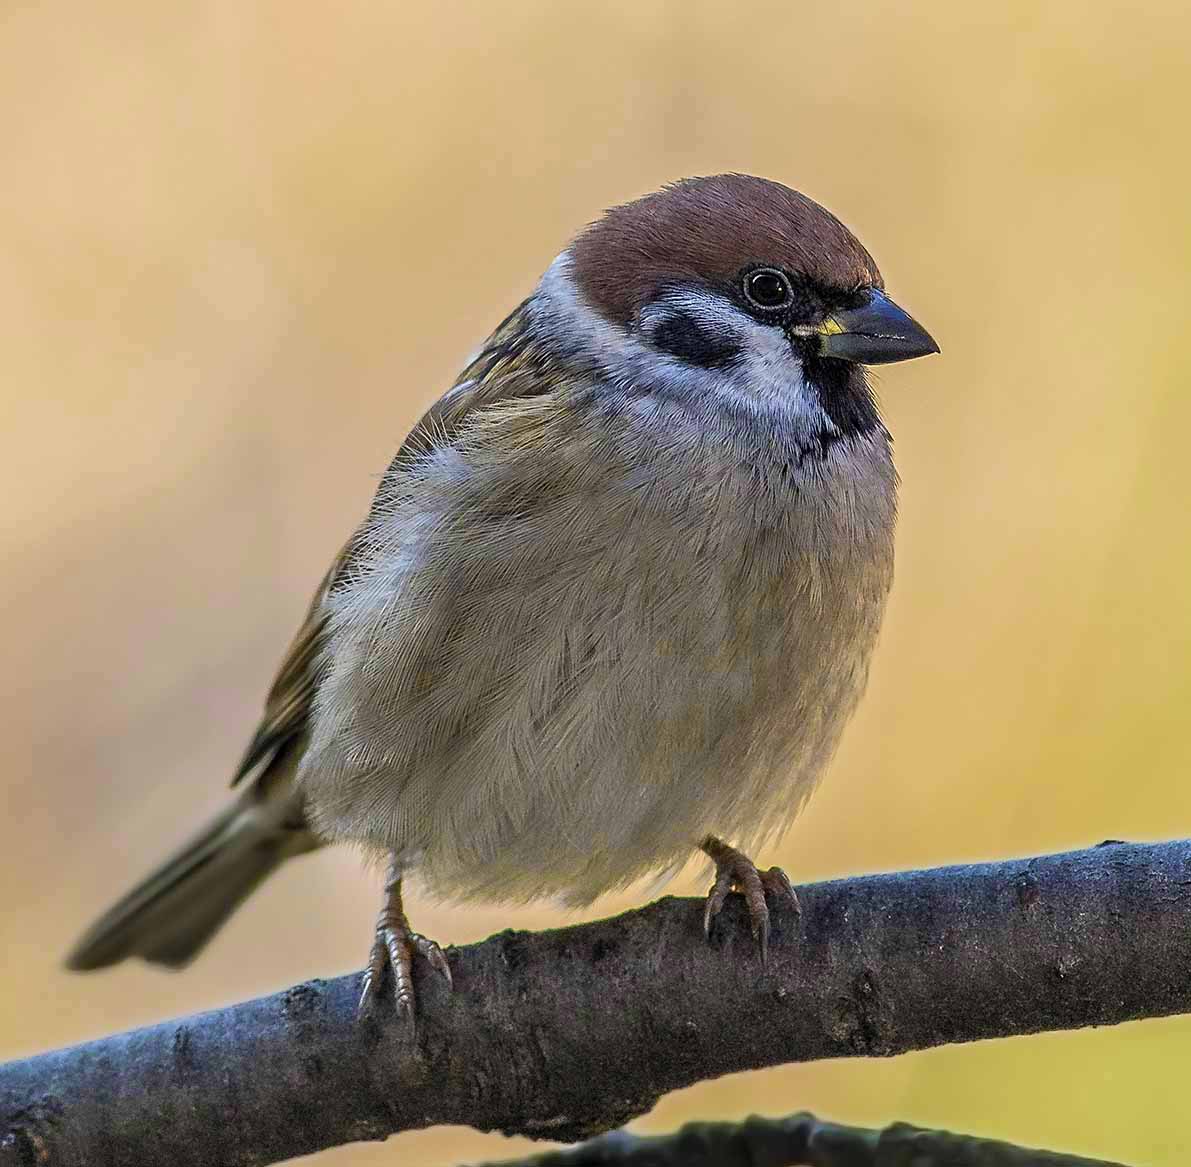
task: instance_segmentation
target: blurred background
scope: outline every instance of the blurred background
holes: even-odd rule
[[[1191,20],[1185,6],[1064,3],[949,4],[469,3],[61,3],[7,4],[0,18],[0,350],[3,705],[0,841],[0,1057],[18,1056],[362,966],[379,889],[348,851],[303,858],[265,887],[184,975],[132,965],[84,979],[58,967],[78,930],[218,806],[277,662],[326,563],[358,518],[405,431],[574,232],[603,209],[679,176],[737,169],[782,179],[833,208],[874,251],[893,294],[939,337],[944,356],[883,371],[879,384],[904,480],[898,577],[869,695],[821,792],[775,853],[796,881],[1191,832],[1191,606],[1188,602],[1191,364],[1185,341],[1191,249],[1186,138]],[[807,1108],[855,1124],[907,1119],[1142,1164],[1185,1163],[1191,1018],[937,1050],[887,1061],[823,1063],[723,1079],[665,1099],[639,1127]],[[513,1155],[519,1143],[443,1128],[319,1156],[330,1167]],[[413,896],[415,924],[444,943],[575,919],[556,908],[470,910]],[[706,874],[694,866],[670,890],[702,893]],[[593,915],[631,905],[629,896],[597,903]]]

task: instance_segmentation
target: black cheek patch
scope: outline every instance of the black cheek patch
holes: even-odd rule
[[[741,350],[731,337],[703,328],[695,318],[682,313],[676,313],[667,316],[650,334],[652,343],[658,348],[693,365],[706,368],[720,368],[730,365],[739,358]]]

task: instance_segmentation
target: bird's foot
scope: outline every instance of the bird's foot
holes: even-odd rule
[[[713,922],[723,907],[729,893],[734,889],[744,894],[750,918],[752,935],[758,943],[763,967],[767,964],[770,923],[770,913],[765,894],[771,893],[791,904],[795,912],[800,911],[797,896],[786,873],[775,866],[761,872],[746,855],[713,836],[708,836],[700,847],[715,863],[716,877],[707,897],[704,915],[704,933],[710,938]]]
[[[361,1016],[371,1015],[382,997],[386,970],[392,973],[394,998],[398,1016],[412,1024],[416,1019],[416,999],[413,981],[413,962],[416,954],[420,954],[446,981],[449,989],[454,984],[446,955],[437,943],[411,929],[402,904],[400,870],[394,861],[390,868],[385,887],[385,899],[377,921],[369,962],[364,974],[358,1011]]]

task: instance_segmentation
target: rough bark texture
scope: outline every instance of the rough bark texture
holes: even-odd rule
[[[624,1131],[611,1132],[572,1148],[490,1164],[486,1167],[1125,1167],[1121,1164],[1016,1146],[1011,1144],[899,1123],[877,1130],[827,1123],[806,1112],[779,1119],[752,1117],[741,1123],[689,1123],[670,1136],[643,1136]]]
[[[702,935],[702,901],[670,898],[616,918],[540,934],[506,932],[449,953],[456,991],[419,966],[421,1022],[415,1039],[396,1022],[357,1023],[358,974],[299,985],[269,997],[0,1066],[0,1164],[236,1166],[271,1163],[330,1146],[448,1122],[566,1141],[585,1138],[647,1111],[661,1094],[718,1075],[782,1063],[840,1056],[884,1056],[945,1043],[1092,1025],[1191,1011],[1191,840],[1154,845],[1106,844],[1089,850],[1033,859],[841,880],[798,888],[802,916],[776,908],[768,969],[761,970],[739,896],[732,896],[709,947]]]

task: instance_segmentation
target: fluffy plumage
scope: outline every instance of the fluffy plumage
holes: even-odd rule
[[[550,892],[581,900],[679,860],[712,830],[751,842],[790,821],[822,771],[862,689],[891,574],[895,477],[884,431],[877,430],[820,458],[802,384],[750,400],[728,379],[718,395],[680,370],[664,385],[633,371],[635,362],[653,360],[646,346],[576,327],[565,260],[485,352],[456,392],[478,401],[452,435],[399,460],[383,482],[345,583],[329,596],[325,663],[300,776],[318,832],[395,853],[436,888],[451,895],[526,898]],[[564,354],[554,331],[567,331]]]
[[[517,899],[557,893],[578,901],[683,860],[711,832],[754,846],[788,825],[817,782],[863,689],[892,574],[896,481],[889,445],[860,367],[821,359],[806,330],[881,281],[871,257],[835,218],[805,197],[769,181],[733,175],[686,182],[612,212],[565,251],[408,438],[385,475],[368,518],[329,571],[270,694],[266,717],[240,769],[266,841],[290,831],[269,855],[305,850],[314,838],[358,843],[451,896]],[[158,873],[126,898],[113,926],[95,928],[71,959],[84,968],[134,953],[161,960],[154,929],[204,887],[179,869]],[[797,296],[780,317],[755,309],[740,292],[740,273],[760,263],[785,271]],[[242,861],[240,883],[207,890],[232,906],[261,875],[261,862]],[[174,935],[170,959],[190,955]],[[195,928],[191,950],[211,933]]]

